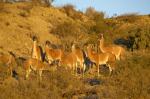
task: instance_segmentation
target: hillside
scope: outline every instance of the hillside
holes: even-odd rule
[[[85,13],[78,11],[71,5],[66,5],[66,6],[57,8],[52,6],[48,7],[41,5],[34,5],[33,3],[23,2],[16,3],[0,3],[0,53],[8,53],[8,51],[12,51],[15,55],[16,65],[13,64],[13,77],[10,77],[7,68],[7,64],[3,63],[0,56],[0,99],[100,99],[150,99],[150,60],[150,42],[150,15],[127,14],[110,18],[105,18],[104,13],[96,11],[91,8],[87,9]],[[105,76],[97,77],[96,67],[92,66],[94,67],[90,70],[88,67],[83,78],[79,71],[77,76],[62,67],[58,67],[57,70],[53,69],[49,72],[43,72],[43,80],[39,81],[38,77],[36,72],[32,72],[30,78],[25,80],[25,71],[23,67],[23,63],[24,59],[31,57],[32,43],[33,45],[32,37],[35,36],[38,38],[38,44],[44,49],[45,41],[47,40],[51,41],[54,45],[58,47],[62,47],[64,51],[69,52],[71,48],[71,44],[73,41],[77,43],[78,47],[85,50],[83,46],[89,43],[94,44],[94,51],[100,52],[98,48],[99,44],[98,40],[100,32],[104,34],[105,42],[107,44],[119,44],[126,49],[126,60],[116,61],[115,66],[116,69],[111,76],[108,76],[108,68],[105,66],[101,66],[100,73]]]
[[[81,43],[79,44],[81,45],[87,42],[96,42],[97,37],[101,31],[102,32],[106,34],[106,39],[108,39],[109,43],[118,38],[128,38],[130,41],[129,37],[131,37],[135,38],[136,33],[139,29],[141,33],[142,32],[146,32],[145,33],[144,39],[148,38],[147,39],[144,43],[149,41],[149,35],[150,17],[148,16],[129,15],[120,16],[116,18],[104,19],[98,16],[99,14],[98,12],[94,12],[97,14],[93,14],[93,18],[92,18],[86,14],[81,13],[83,12],[78,12],[74,10],[72,6],[67,6],[63,8],[46,7],[40,6],[35,6],[30,3],[19,3],[11,4],[7,3],[9,4],[3,4],[0,9],[0,24],[1,28],[0,33],[1,37],[0,38],[0,48],[3,50],[12,51],[18,55],[20,56],[23,55],[28,55],[31,53],[32,39],[34,35],[38,37],[39,41],[39,44],[43,46],[45,41],[48,40],[55,44],[64,44],[69,45],[68,42],[70,42],[74,40]],[[144,45],[146,46],[150,46],[150,45]],[[88,37],[91,36],[91,38]]]
[[[56,26],[65,22],[70,22],[79,24],[84,22],[79,22],[74,20],[66,15],[67,14],[63,12],[56,8],[50,7],[50,8],[39,6],[33,6],[29,3],[18,3],[14,4],[4,4],[3,8],[0,9],[0,27],[1,25],[0,34],[0,43],[1,49],[5,50],[12,51],[18,55],[29,55],[31,52],[32,40],[32,36],[37,36],[39,40],[39,44],[43,46],[46,40],[49,40],[55,44],[60,44],[60,38],[59,38],[53,33],[51,33],[51,29],[56,27]]]

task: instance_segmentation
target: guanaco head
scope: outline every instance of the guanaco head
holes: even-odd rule
[[[88,44],[87,47],[87,51],[91,53],[95,53],[96,52],[92,49],[94,49],[94,45],[92,44]]]
[[[33,36],[32,39],[34,41],[38,41],[37,37],[35,36]]]
[[[76,48],[77,42],[78,41],[75,41],[71,42],[71,44],[72,48]]]
[[[87,47],[87,49],[88,51],[92,49],[92,44],[88,44]]]
[[[71,42],[71,48],[74,49],[76,48],[76,43],[75,42]]]
[[[101,32],[99,37],[100,41],[103,37],[103,34]]]
[[[92,49],[94,45],[92,44],[88,44],[87,46],[88,50],[89,48]]]
[[[17,56],[11,51],[9,51],[7,52],[15,58]]]
[[[47,40],[45,43],[45,46],[50,46],[51,44],[51,42]]]

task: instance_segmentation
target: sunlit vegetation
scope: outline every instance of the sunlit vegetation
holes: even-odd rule
[[[6,63],[2,61],[5,59],[0,59],[0,99],[50,99],[100,99],[125,99],[123,98],[132,99],[150,99],[150,60],[150,56],[149,52],[150,46],[150,15],[139,15],[135,13],[121,15],[110,18],[106,17],[104,12],[100,12],[91,7],[87,8],[86,12],[77,11],[75,7],[69,4],[58,8],[51,6],[52,2],[46,3],[47,0],[42,0],[46,2],[45,3],[40,0],[30,0],[33,2],[18,2],[16,3],[12,0],[13,3],[0,2],[0,53],[5,53],[11,50],[15,55],[16,65],[12,66],[13,74],[11,78],[10,75],[9,69]],[[100,53],[98,47],[99,41],[98,43],[99,34],[103,32],[106,44],[118,44],[126,49],[126,60],[116,61],[115,70],[110,77],[108,68],[104,66],[100,66],[100,73],[105,77],[97,77],[97,70],[95,66],[91,69],[87,66],[85,74],[83,79],[81,72],[78,72],[78,76],[75,76],[71,71],[66,69],[62,67],[58,67],[57,70],[53,70],[43,72],[42,77],[42,81],[38,81],[38,73],[34,72],[31,72],[29,79],[25,79],[25,71],[23,67],[23,63],[25,59],[31,57],[32,45],[32,37],[35,36],[39,39],[38,44],[44,49],[45,41],[49,40],[50,42],[58,47],[60,46],[67,52],[71,52],[71,46],[72,42],[76,42],[78,47],[85,51],[84,46],[89,43],[94,45],[93,49],[96,53]]]

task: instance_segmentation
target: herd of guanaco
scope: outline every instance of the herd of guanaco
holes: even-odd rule
[[[77,75],[78,71],[78,67],[82,73],[83,77],[86,68],[85,59],[83,52],[86,53],[86,57],[88,57],[91,62],[95,63],[95,64],[97,68],[97,72],[98,76],[100,75],[99,70],[100,72],[100,67],[101,65],[105,65],[108,66],[110,73],[110,75],[112,71],[116,69],[115,68],[114,64],[116,60],[118,60],[122,59],[122,55],[124,54],[125,50],[124,48],[118,45],[110,45],[108,46],[104,44],[104,39],[103,34],[100,34],[100,36],[98,40],[99,42],[99,48],[101,52],[102,53],[98,53],[94,51],[91,44],[86,45],[86,51],[82,50],[81,48],[77,48],[76,45],[78,44],[74,43],[73,43],[71,47],[71,51],[67,53],[62,49],[55,49],[51,46],[51,42],[50,41],[46,41],[45,44],[45,48],[44,46],[45,53],[42,52],[42,48],[38,45],[37,38],[38,37],[33,37],[33,42],[32,53],[31,58],[26,59],[23,64],[23,66],[26,72],[26,76],[25,74],[26,80],[29,76],[31,71],[37,71],[39,74],[40,79],[42,79],[42,71],[47,70],[49,70],[51,66],[50,65],[56,61],[58,61],[57,67],[58,66],[64,66],[65,69],[69,69]],[[11,54],[7,57],[6,57],[7,59],[6,63],[9,65],[13,59],[14,62],[14,59]],[[11,72],[11,66],[10,66],[9,67]],[[3,58],[1,54],[0,58]],[[12,76],[12,73],[11,74]]]

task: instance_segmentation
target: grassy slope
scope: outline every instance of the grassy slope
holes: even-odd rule
[[[1,28],[0,33],[0,46],[3,47],[4,50],[11,50],[17,54],[20,55],[29,55],[31,51],[32,41],[31,36],[36,35],[39,39],[39,44],[42,45],[43,45],[46,40],[49,40],[53,42],[54,43],[59,44],[60,42],[59,38],[54,35],[50,33],[51,29],[56,26],[56,25],[64,22],[65,21],[73,21],[72,19],[66,16],[66,14],[59,10],[55,8],[48,8],[44,7],[36,6],[35,7],[30,4],[26,3],[18,3],[16,4],[5,4],[3,8],[1,8],[0,17],[0,24]],[[21,50],[19,50],[23,48],[25,49]]]
[[[150,72],[149,74],[150,68],[150,55],[141,52],[133,53],[129,53],[128,59],[116,63],[117,68],[113,75],[110,77],[107,76],[107,72],[104,78],[99,78],[95,77],[96,73],[94,71],[92,74],[88,73],[84,76],[86,76],[83,80],[80,76],[78,77],[74,76],[69,72],[62,69],[57,70],[60,72],[55,71],[47,72],[43,72],[43,81],[39,83],[36,73],[32,73],[29,80],[24,80],[25,73],[22,67],[22,62],[18,62],[19,64],[16,70],[19,76],[18,80],[13,78],[9,78],[5,71],[6,71],[4,65],[0,64],[1,75],[0,76],[0,98],[3,99],[28,99],[26,98],[33,99],[46,99],[50,97],[52,99],[58,99],[65,98],[69,99],[73,98],[76,99],[80,97],[81,99],[87,97],[89,98],[94,97],[99,97],[103,99],[122,99],[126,98],[137,99],[150,99]],[[39,44],[43,46],[46,39],[50,40],[55,44],[61,43],[59,38],[54,34],[50,32],[52,28],[54,28],[58,25],[68,21],[80,27],[81,24],[84,25],[89,21],[91,21],[87,17],[83,15],[84,20],[80,20],[74,19],[68,16],[67,16],[65,12],[55,8],[50,8],[35,6],[34,8],[31,4],[20,3],[16,4],[6,4],[0,11],[0,27],[1,25],[0,34],[0,51],[8,50],[12,50],[14,52],[19,56],[29,56],[31,52],[31,48],[32,44],[31,36],[34,35],[38,36],[39,40]],[[124,22],[120,18],[109,20],[111,24],[115,24],[116,28],[115,31],[116,35],[113,35],[114,38],[124,36],[121,31],[126,31],[126,28],[134,27],[139,22],[131,23]],[[137,20],[143,23],[137,25],[144,25],[142,26],[148,25],[150,20],[148,16],[142,16],[140,20]],[[94,37],[88,37],[88,39],[95,39],[97,35],[91,35]],[[92,86],[91,83],[99,83],[96,85]],[[85,40],[84,38],[80,40]]]
[[[149,74],[150,68],[150,55],[148,55],[142,54],[144,55],[134,53],[134,54],[129,56],[125,61],[121,61],[117,62],[116,69],[116,70],[111,77],[106,76],[103,78],[98,78],[93,76],[97,74],[98,73],[94,72],[91,74],[86,73],[84,80],[81,76],[81,75],[77,77],[73,75],[68,71],[65,70],[61,68],[54,72],[53,71],[49,72],[44,72],[43,75],[43,80],[39,83],[36,73],[32,72],[29,79],[27,80],[24,79],[24,75],[25,73],[22,67],[20,66],[16,69],[19,75],[19,76],[18,80],[17,80],[13,78],[6,78],[3,80],[1,80],[0,87],[0,98],[23,99],[39,99],[43,98],[46,99],[50,97],[50,99],[73,99],[89,97],[98,97],[104,99],[122,99],[126,98],[137,99],[149,99],[150,97],[150,72]]]

